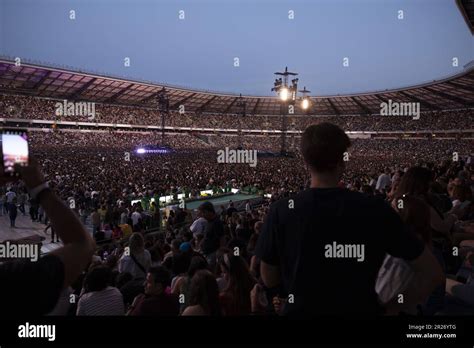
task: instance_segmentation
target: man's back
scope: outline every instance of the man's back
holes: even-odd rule
[[[84,294],[80,299],[78,303],[77,315],[93,316],[94,315],[123,315],[125,311],[122,294],[120,292],[117,288],[110,286],[100,291],[95,291]]]
[[[223,225],[219,218],[216,217],[212,220],[207,222],[207,224],[205,227],[204,234],[205,236],[202,245],[202,250],[205,255],[208,255],[214,252],[219,248],[220,244],[220,239],[224,234],[224,230]]]
[[[395,211],[383,201],[366,197],[359,193],[337,188],[307,189],[294,197],[274,203],[264,225],[257,249],[257,255],[266,263],[280,267],[283,288],[294,297],[294,303],[286,305],[287,314],[304,315],[334,315],[377,314],[380,310],[374,288],[376,276],[386,253],[412,260],[421,254],[423,246],[414,235],[407,231]]]

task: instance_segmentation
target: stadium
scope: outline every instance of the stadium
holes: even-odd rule
[[[276,76],[271,95],[218,91],[142,80],[0,53],[0,122],[4,130],[27,130],[30,165],[18,170],[21,179],[3,181],[0,193],[0,242],[11,250],[20,245],[36,247],[50,272],[45,272],[44,304],[4,310],[10,315],[101,316],[311,316],[408,315],[418,317],[474,315],[474,125],[474,50],[454,73],[425,82],[352,93],[320,94],[301,88],[293,62],[266,77],[271,82]],[[464,29],[474,34],[474,2],[461,0],[453,2]],[[33,273],[33,268],[19,264],[16,254],[3,253],[2,277],[15,268]],[[345,295],[345,284],[361,284],[350,297]],[[313,300],[311,294],[328,300],[326,305]]]

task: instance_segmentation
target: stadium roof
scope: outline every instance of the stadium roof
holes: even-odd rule
[[[213,92],[195,90],[172,86],[104,76],[61,68],[22,63],[19,67],[10,59],[0,59],[0,93],[19,94],[60,99],[76,100],[146,107],[157,107],[157,95],[165,88],[170,101],[170,110],[178,110],[180,105],[185,105],[185,111],[202,113],[207,112],[238,114],[242,112],[241,100],[246,103],[246,114],[251,115],[280,115],[280,100],[276,97],[243,96]],[[307,110],[302,110],[297,102],[294,114],[299,115],[338,115],[379,114],[380,104],[389,100],[400,102],[419,102],[421,111],[474,108],[474,61],[466,65],[463,72],[445,79],[406,88],[369,93],[335,96],[312,96],[311,107]]]
[[[474,35],[474,0],[457,0],[456,2],[458,7],[473,35]]]

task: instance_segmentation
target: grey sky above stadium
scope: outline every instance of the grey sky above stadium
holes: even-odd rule
[[[0,0],[0,55],[23,58],[58,65],[66,65],[86,71],[201,89],[250,95],[271,95],[275,71],[281,71],[286,66],[300,74],[300,87],[305,86],[312,91],[311,95],[332,95],[381,90],[409,86],[442,78],[461,72],[464,65],[474,59],[474,39],[453,0],[224,0],[68,0]],[[453,57],[458,57],[459,67],[452,67]],[[349,58],[349,67],[342,66],[344,57]],[[70,20],[70,9],[75,11],[75,20]],[[130,66],[126,67],[123,60],[130,57]],[[184,19],[179,18],[180,10],[184,11]],[[403,11],[403,19],[399,19],[399,10]],[[234,66],[236,56],[240,66]]]

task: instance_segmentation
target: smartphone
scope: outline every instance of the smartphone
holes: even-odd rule
[[[3,172],[5,177],[16,177],[20,175],[15,169],[15,165],[25,166],[28,165],[29,159],[28,134],[26,130],[12,129],[3,129],[1,132],[1,143]]]

